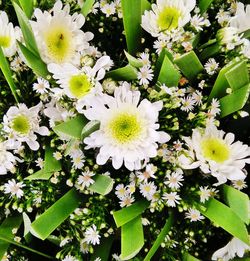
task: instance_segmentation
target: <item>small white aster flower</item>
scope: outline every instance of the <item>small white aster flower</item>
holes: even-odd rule
[[[11,180],[9,180],[7,184],[6,182],[4,185],[4,193],[7,194],[11,194],[10,197],[12,197],[16,196],[17,198],[21,198],[24,194],[23,190],[21,189],[26,186],[25,185],[25,184],[22,183],[24,182],[17,182],[13,179]]]
[[[121,197],[120,204],[120,205],[122,208],[126,206],[126,207],[131,205],[135,200],[135,199],[134,197],[130,195],[128,195],[124,196],[122,199]]]
[[[10,66],[13,71],[18,72],[22,72],[28,69],[28,68],[24,62],[24,61],[20,55],[16,55],[18,56],[15,56],[13,60],[11,61]]]
[[[93,97],[89,102],[90,107],[84,111],[84,115],[90,120],[98,120],[100,123],[100,129],[94,132],[88,137],[84,139],[84,143],[88,145],[85,149],[94,148],[100,148],[99,152],[96,159],[98,165],[104,165],[111,157],[113,166],[116,170],[120,168],[124,162],[125,167],[131,171],[142,168],[142,161],[146,161],[150,158],[157,156],[157,142],[162,143],[166,142],[171,138],[168,134],[157,130],[160,124],[156,124],[159,112],[162,108],[162,101],[152,103],[145,99],[140,102],[140,91],[131,91],[127,82],[115,90],[114,97],[104,94],[100,96]]]
[[[33,90],[40,94],[44,94],[47,93],[50,88],[50,85],[48,81],[40,77],[37,79],[37,83],[34,83],[33,86]]]
[[[88,244],[97,245],[95,244],[100,244],[100,240],[101,236],[99,234],[95,225],[91,225],[93,226],[87,228],[84,235],[85,235],[84,241],[85,240]]]
[[[106,3],[103,7],[100,8],[102,12],[107,16],[105,17],[108,17],[115,14],[116,10],[115,5],[112,1],[112,3],[108,4],[110,3]]]
[[[141,85],[148,85],[149,83],[153,78],[153,71],[150,67],[146,66],[144,66],[140,68],[138,74],[137,78],[138,78],[140,86]]]
[[[248,187],[245,181],[243,180],[236,180],[232,181],[232,183],[233,187],[239,190],[241,190]]]
[[[166,204],[170,207],[176,207],[177,204],[179,204],[179,202],[181,199],[179,195],[178,196],[177,192],[173,192],[167,193],[165,192],[162,197],[162,199],[166,201]]]
[[[217,19],[219,24],[222,26],[226,26],[230,20],[231,18],[230,12],[225,10],[223,8],[221,9],[217,12],[216,19]]]
[[[214,58],[210,58],[206,63],[204,66],[205,69],[208,74],[211,75],[215,74],[215,73],[218,69],[219,65]]]
[[[81,169],[84,165],[85,159],[84,160],[84,155],[81,151],[80,153],[75,153],[71,161],[73,164],[73,168],[77,169]]]
[[[157,189],[157,188],[154,183],[155,182],[147,182],[140,184],[140,192],[147,200],[151,200],[153,199],[153,195],[156,193]]]
[[[167,180],[163,183],[165,184],[170,188],[174,189],[178,189],[179,188],[183,185],[182,182],[183,180],[184,182],[183,175],[183,171],[181,169],[177,169],[176,171],[170,174],[167,174],[166,176]]]
[[[182,103],[181,110],[188,112],[193,110],[194,108],[194,104],[195,106],[196,102],[192,96],[187,96],[186,98],[182,98],[181,101]]]
[[[119,199],[121,199],[126,196],[128,195],[128,193],[126,187],[125,188],[124,184],[118,184],[115,189],[116,190],[115,193]]]
[[[188,211],[188,212],[185,213],[185,218],[191,219],[189,220],[192,222],[194,222],[203,220],[204,218],[200,213],[198,210],[190,208]]]
[[[62,155],[61,152],[57,151],[53,153],[53,157],[57,160],[58,160],[58,161],[62,159]]]
[[[157,177],[153,174],[156,172],[157,168],[158,167],[156,167],[152,164],[147,164],[146,167],[145,171],[141,172],[140,171],[136,172],[136,174],[138,177],[140,181],[146,181],[150,178],[155,178]]]
[[[84,254],[85,254],[89,253],[90,247],[88,243],[86,241],[82,240],[81,239],[80,246],[80,251]]]
[[[198,87],[201,89],[203,89],[205,85],[205,80],[203,80],[199,82]]]
[[[196,14],[197,15],[195,15],[192,17],[190,22],[193,27],[194,27],[197,32],[201,31],[203,30],[203,26],[209,26],[210,24],[209,20],[204,18],[204,17],[201,16]]]
[[[203,97],[201,92],[196,90],[193,94],[192,92],[192,97],[195,102],[195,104],[200,106],[201,104],[202,106],[202,99]]]
[[[91,178],[96,174],[90,171],[85,171],[87,172],[84,172],[80,175],[79,176],[77,180],[77,183],[83,188],[88,187],[92,184],[94,184],[94,180]]]
[[[218,100],[214,98],[213,98],[211,103],[211,107],[209,111],[210,114],[214,116],[215,116],[220,113],[221,109],[220,111],[220,104]]]
[[[36,166],[38,166],[41,170],[43,168],[44,164],[44,160],[43,159],[39,157],[36,161],[35,159]]]
[[[214,188],[208,188],[207,186],[205,187],[200,187],[200,202],[203,203],[209,199],[210,197],[214,196],[219,192]]]
[[[145,52],[143,52],[139,54],[139,59],[138,59],[141,63],[142,61],[143,66],[148,66],[149,68],[151,64],[149,58],[149,54]]]
[[[73,256],[69,255],[68,255],[67,256],[66,255],[62,261],[80,261]]]
[[[68,237],[66,237],[62,240],[61,241],[59,246],[62,247],[66,245],[67,244],[72,241],[72,238]]]

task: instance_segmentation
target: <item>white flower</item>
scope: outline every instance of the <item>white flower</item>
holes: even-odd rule
[[[39,157],[36,161],[35,159],[36,166],[38,166],[41,170],[43,168],[44,164],[44,160],[43,159]]]
[[[203,202],[207,201],[210,197],[215,196],[218,191],[214,188],[208,188],[207,186],[205,187],[200,187],[200,202],[205,203]]]
[[[243,180],[236,180],[232,181],[232,183],[233,187],[239,190],[241,190],[248,187],[245,181]]]
[[[188,137],[184,138],[191,151],[195,153],[196,158],[202,171],[207,174],[211,173],[212,176],[216,177],[219,182],[214,185],[219,185],[225,183],[227,179],[231,180],[235,180],[244,179],[246,175],[242,169],[243,169],[246,163],[250,164],[250,150],[248,146],[239,141],[233,142],[235,137],[233,133],[229,133],[225,134],[225,132],[217,129],[213,124],[209,124],[205,130],[201,129],[194,129],[193,132],[192,137]]]
[[[39,143],[36,141],[37,137],[35,133],[45,136],[49,135],[49,131],[47,127],[43,126],[39,126],[40,119],[38,114],[41,109],[41,102],[39,104],[33,107],[29,108],[24,104],[18,104],[18,106],[11,106],[3,118],[4,131],[5,131],[8,137],[8,142],[10,146],[21,146],[21,142],[26,142],[30,149],[35,150],[39,150]]]
[[[214,98],[213,98],[211,103],[211,107],[209,111],[209,115],[210,114],[213,116],[215,116],[220,113],[221,109],[220,111],[220,104],[218,100]]]
[[[172,192],[168,193],[164,193],[162,197],[166,202],[166,204],[170,207],[176,207],[176,204],[179,204],[179,200],[181,200],[180,196],[176,193],[178,192]]]
[[[158,167],[156,167],[152,164],[148,164],[147,163],[146,168],[144,172],[136,172],[136,174],[138,177],[140,181],[146,181],[150,178],[155,178],[157,177],[153,174],[156,172],[157,168]]]
[[[89,101],[90,108],[84,111],[84,115],[90,120],[96,120],[100,121],[100,129],[94,132],[88,137],[83,140],[88,145],[86,149],[99,147],[100,149],[96,159],[98,165],[104,165],[111,157],[113,166],[116,170],[120,168],[124,162],[125,167],[130,170],[141,169],[141,164],[143,160],[147,160],[157,155],[157,142],[162,143],[167,142],[170,138],[168,134],[157,130],[160,124],[156,124],[159,112],[162,108],[162,101],[152,103],[145,99],[139,103],[140,97],[140,92],[128,90],[130,86],[125,82],[123,85],[115,90],[114,97],[105,94],[101,96],[93,97],[93,99]]]
[[[72,156],[72,160],[71,161],[73,164],[73,168],[77,169],[81,169],[84,165],[85,160],[84,158],[84,154],[80,151],[76,153],[75,152]]]
[[[190,208],[186,214],[185,212],[185,218],[191,219],[189,220],[192,222],[194,222],[203,220],[204,218],[200,213],[198,210]]]
[[[66,237],[61,241],[59,246],[62,247],[66,245],[67,244],[72,241],[72,238]]]
[[[84,241],[85,241],[89,244],[96,245],[96,244],[100,244],[100,240],[101,236],[99,234],[95,225],[91,225],[93,226],[87,228],[85,232],[85,236]]]
[[[114,14],[115,14],[116,10],[115,5],[113,2],[109,4],[107,3],[102,7],[100,8],[102,12],[107,16],[105,17],[108,17]]]
[[[40,94],[42,94],[47,93],[50,88],[50,85],[48,81],[40,77],[37,79],[37,83],[34,83],[33,86],[33,90]]]
[[[92,177],[96,174],[94,173],[89,171],[85,171],[87,172],[84,172],[78,177],[77,182],[81,187],[82,188],[88,187],[92,184],[94,184],[94,180],[90,177]]]
[[[118,184],[115,189],[116,190],[115,193],[119,199],[121,199],[127,196],[128,195],[128,191],[127,191],[125,186],[123,185],[125,184]]]
[[[34,12],[34,16],[36,17],[37,21],[31,21],[31,23],[42,59],[47,63],[55,63],[60,64],[68,62],[74,64],[80,64],[80,56],[79,52],[85,50],[89,48],[89,41],[93,38],[93,34],[89,32],[85,33],[79,29],[83,26],[85,20],[84,15],[75,13],[71,17],[69,5],[65,5],[64,9],[61,1],[57,1],[52,9],[52,13],[46,12],[48,11],[42,12],[40,9],[36,8]]]
[[[192,97],[195,102],[196,105],[201,105],[202,103],[202,97],[203,97],[201,92],[197,90],[193,93],[192,92]]]
[[[196,102],[192,96],[187,96],[189,97],[183,98],[181,100],[182,103],[181,110],[188,112],[193,110],[194,108],[194,104],[195,106]]]
[[[137,77],[139,80],[139,84],[142,85],[148,85],[149,83],[153,78],[153,71],[150,67],[146,66],[144,66],[140,68],[138,74],[137,72]]]
[[[250,59],[250,41],[247,39],[243,39],[243,43],[241,49],[242,47],[241,52],[246,58]]]
[[[62,159],[62,155],[61,152],[57,151],[53,153],[53,157],[58,161]]]
[[[120,203],[119,201],[121,207],[125,207],[126,205],[126,207],[131,205],[135,200],[135,199],[134,197],[130,195],[127,195],[123,197],[120,201]]]
[[[212,260],[217,260],[222,259],[223,261],[227,261],[232,259],[237,256],[239,257],[243,257],[244,253],[246,250],[250,250],[250,247],[246,244],[237,238],[234,237],[226,246],[217,250],[212,256]]]
[[[66,255],[62,261],[80,261],[74,257],[70,255],[67,255],[67,257]]]
[[[22,189],[20,189],[26,185],[21,182],[15,183],[17,182],[13,179],[11,180],[9,180],[7,184],[6,182],[4,185],[4,193],[7,194],[11,194],[10,196],[12,197],[17,196],[15,197],[20,198],[22,197],[24,193]]]
[[[239,2],[237,2],[237,7],[235,15],[231,20],[230,22],[230,26],[237,28],[239,33],[246,31],[250,29],[250,18],[249,20],[250,14],[250,5],[246,5],[246,8],[243,3]]]
[[[210,58],[206,63],[204,66],[204,67],[206,71],[209,75],[213,75],[217,70],[219,66],[219,65],[214,58]]]
[[[206,27],[210,26],[210,24],[209,20],[204,18],[204,17],[201,16],[196,14],[197,15],[195,15],[192,17],[190,22],[193,27],[194,27],[197,32],[201,31],[204,29],[201,27],[206,26]]]
[[[152,36],[157,37],[160,32],[171,31],[179,27],[183,27],[190,21],[191,17],[190,12],[194,9],[196,2],[195,0],[174,0],[176,1],[168,0],[156,0],[156,4],[152,4],[152,10],[146,11],[142,17],[142,25],[143,29],[150,33]]]
[[[225,9],[220,9],[216,16],[216,20],[217,19],[219,24],[222,26],[223,26],[227,25],[230,19],[231,19],[230,12],[228,11],[223,10]]]
[[[146,182],[141,184],[140,185],[140,193],[148,200],[152,200],[155,193],[156,193],[157,189],[157,188],[154,183],[155,182]]]
[[[2,47],[4,55],[8,57],[9,57],[13,56],[16,52],[17,51],[16,40],[18,34],[16,33],[12,23],[9,23],[9,20],[7,15],[6,12],[2,11],[0,11],[0,47]]]
[[[144,52],[140,53],[139,57],[141,58],[137,59],[141,62],[142,62],[143,66],[148,66],[148,68],[151,64],[149,58],[149,54]]]
[[[223,28],[218,30],[216,37],[218,41],[221,45],[226,45],[226,47],[228,50],[232,50],[233,49],[237,46],[242,44],[241,34],[240,36],[238,33],[238,29],[233,27],[225,27]]]
[[[177,189],[181,187],[179,186],[182,186],[182,183],[180,182],[184,181],[183,176],[183,171],[181,169],[177,169],[176,171],[171,174],[167,174],[166,176],[167,180],[164,183],[169,187],[173,189]]]

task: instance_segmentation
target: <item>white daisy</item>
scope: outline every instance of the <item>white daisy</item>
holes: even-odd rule
[[[181,169],[177,169],[176,171],[170,174],[167,174],[166,176],[167,180],[163,183],[166,184],[169,188],[176,189],[180,188],[181,185],[182,187],[182,181],[184,181],[183,176],[183,171]]]
[[[40,168],[41,169],[42,169],[44,165],[44,161],[40,156],[36,161],[35,159],[36,166]]]
[[[69,255],[67,255],[67,257],[66,255],[62,261],[80,261],[78,259],[73,256]]]
[[[84,165],[85,159],[84,160],[84,155],[81,151],[78,153],[74,153],[74,155],[72,155],[72,159],[71,161],[73,164],[73,168],[77,169],[81,169]]]
[[[212,176],[216,177],[219,182],[214,185],[219,185],[225,183],[227,179],[231,180],[235,180],[244,179],[246,175],[243,170],[246,163],[250,164],[250,148],[246,145],[239,141],[234,142],[235,137],[233,133],[229,133],[225,134],[225,132],[217,129],[214,125],[210,124],[204,129],[194,129],[193,132],[192,137],[185,137],[184,139],[190,150],[194,152],[196,158],[202,171],[207,174],[211,173]]]
[[[53,153],[53,157],[58,161],[62,159],[62,155],[61,152],[57,151]]]
[[[192,222],[194,222],[203,220],[204,218],[200,213],[198,210],[190,208],[188,211],[188,212],[185,213],[185,218],[191,219],[189,220]]]
[[[141,169],[142,165],[141,166],[142,161],[157,156],[157,142],[162,143],[167,142],[171,137],[167,134],[157,130],[160,124],[156,124],[159,112],[162,108],[162,101],[152,103],[145,99],[139,103],[140,97],[140,91],[130,91],[130,87],[127,83],[123,83],[123,85],[116,89],[113,97],[105,94],[99,97],[93,97],[89,102],[90,107],[83,114],[90,120],[96,120],[100,121],[100,129],[91,134],[90,136],[84,139],[84,143],[87,144],[87,149],[92,148],[100,148],[99,152],[96,159],[98,165],[104,165],[111,157],[113,166],[116,170],[120,168],[124,162],[125,167],[130,170]]]
[[[215,196],[218,192],[215,188],[208,188],[207,186],[205,187],[200,187],[200,202],[204,203],[206,201],[211,197]]]
[[[157,177],[153,174],[156,172],[157,168],[158,167],[156,167],[152,164],[148,164],[147,163],[146,168],[144,172],[139,172],[141,171],[136,172],[136,174],[138,177],[140,181],[146,181],[150,178],[155,178]]]
[[[162,197],[162,199],[166,201],[166,204],[170,207],[176,207],[177,203],[178,205],[180,200],[181,200],[180,196],[176,193],[178,192],[171,192],[169,193],[164,193]]]
[[[209,109],[209,114],[212,114],[210,115],[215,116],[220,113],[221,109],[220,111],[220,104],[218,100],[214,98],[213,97],[211,104],[210,111]]]
[[[131,205],[135,200],[135,199],[134,197],[130,195],[127,195],[125,196],[121,199],[119,203],[122,208],[126,206],[126,207]]]
[[[232,181],[232,183],[233,187],[239,190],[241,190],[248,187],[245,181],[243,180],[236,180]]]
[[[34,83],[33,86],[33,90],[40,94],[44,94],[47,93],[50,88],[50,85],[48,81],[40,77],[37,79],[37,83]]]
[[[3,129],[6,133],[8,138],[8,142],[10,146],[21,146],[21,143],[26,142],[30,149],[35,150],[39,150],[39,143],[36,141],[37,137],[35,133],[45,136],[49,135],[49,131],[47,127],[43,126],[39,126],[40,121],[39,112],[42,106],[40,102],[39,104],[33,107],[29,108],[24,104],[18,104],[18,106],[11,106],[3,118],[3,123],[4,127]]]
[[[152,10],[146,11],[142,17],[142,25],[143,29],[150,33],[152,36],[157,37],[160,32],[171,31],[179,27],[183,27],[190,21],[191,17],[190,12],[194,9],[196,2],[195,0],[177,0],[173,1],[169,0],[156,0],[156,4],[152,4]]]
[[[149,59],[149,53],[143,52],[139,54],[139,59],[138,59],[141,63],[142,61],[143,66],[148,66],[148,68],[151,64],[150,60]]]
[[[107,17],[108,17],[115,14],[116,10],[115,5],[112,1],[112,3],[108,4],[110,3],[107,3],[102,7],[100,9],[106,16]]]
[[[240,36],[237,28],[233,27],[225,27],[218,30],[217,33],[216,37],[218,41],[221,45],[225,45],[227,49],[228,50],[232,50],[237,46],[242,44],[241,34]]]
[[[157,189],[157,188],[154,183],[155,182],[146,182],[141,184],[140,185],[140,193],[148,200],[152,200],[155,193],[156,193]]]
[[[243,3],[239,2],[237,2],[237,7],[235,15],[232,19],[231,17],[230,26],[231,26],[238,29],[238,32],[241,33],[250,29],[250,18],[249,20],[250,14],[250,6],[249,4],[245,6],[244,5]]]
[[[25,183],[24,185],[23,182],[18,182],[18,183],[13,179],[11,180],[9,180],[7,184],[6,182],[4,185],[4,193],[7,194],[11,194],[10,197],[12,197],[16,196],[17,198],[21,198],[24,194],[23,189],[22,191],[22,187],[25,187]]]
[[[88,187],[92,184],[94,184],[94,180],[91,178],[96,174],[90,171],[85,171],[87,172],[84,172],[80,175],[79,176],[77,180],[78,185],[82,186],[80,187],[83,188]]]
[[[121,199],[127,196],[128,194],[128,192],[125,186],[123,185],[125,184],[118,184],[115,189],[116,190],[115,193],[119,199]]]
[[[182,98],[181,101],[182,103],[181,110],[188,112],[193,110],[194,108],[194,104],[195,106],[196,102],[192,96],[187,96],[186,98]]]
[[[218,69],[219,65],[214,58],[210,58],[205,64],[204,67],[206,71],[209,75],[213,75]]]
[[[210,23],[209,20],[204,18],[204,17],[201,16],[196,14],[197,15],[194,15],[191,19],[190,24],[191,22],[192,27],[194,27],[197,32],[202,31],[204,26],[208,27],[209,25],[210,27]]]
[[[139,81],[139,84],[142,85],[148,85],[149,83],[153,78],[153,71],[150,67],[146,66],[144,66],[140,68],[138,74],[137,72],[137,77]]]
[[[61,1],[57,1],[53,7],[51,12],[43,12],[37,8],[35,9],[34,14],[36,21],[30,21],[35,35],[39,50],[43,60],[47,63],[55,63],[60,64],[68,62],[74,64],[80,64],[80,56],[79,52],[85,50],[89,48],[89,41],[93,38],[93,34],[89,32],[85,33],[79,29],[83,26],[85,20],[84,15],[75,13],[71,17],[69,5],[65,5],[64,9]]]
[[[88,244],[97,245],[95,244],[100,244],[100,240],[101,236],[99,234],[95,225],[91,225],[93,226],[87,228],[85,232],[85,236],[84,241],[88,243]]]

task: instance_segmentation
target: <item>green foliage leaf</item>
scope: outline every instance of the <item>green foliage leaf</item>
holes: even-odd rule
[[[235,237],[239,238],[239,239],[247,244],[249,244],[248,233],[245,225],[243,222],[235,212],[224,204],[213,198],[210,199],[210,200],[206,202],[205,206],[205,210],[204,207],[200,206],[199,209],[201,213],[213,222]]]
[[[186,53],[180,57],[174,60],[175,64],[177,64],[177,65],[185,76],[186,77],[191,80],[195,78],[199,73],[203,71],[203,66],[194,51],[192,51],[187,53]]]
[[[85,0],[83,4],[83,6],[81,12],[85,17],[86,17],[91,10],[92,7],[95,2],[95,0]]]
[[[95,183],[89,186],[89,190],[93,191],[94,192],[98,193],[102,195],[105,195],[111,192],[112,189],[114,184],[114,180],[108,176],[104,175],[100,175],[98,174],[94,176],[93,179],[95,182]]]
[[[107,73],[105,78],[112,78],[114,80],[120,81],[124,80],[128,81],[137,79],[137,71],[133,66],[129,65],[127,65],[127,66],[113,70]]]
[[[213,1],[214,0],[200,0],[199,2],[199,6],[201,14],[202,14],[207,11],[207,10]]]
[[[133,204],[132,205],[117,211],[113,213],[113,216],[117,227],[123,226],[125,224],[129,222],[141,214],[146,210],[149,205],[149,202],[146,200],[141,200]]]
[[[144,244],[144,238],[142,222],[141,215],[138,216],[122,226],[121,229],[121,259],[124,260],[128,260],[134,257],[140,251]]]
[[[129,64],[137,68],[139,68],[143,66],[143,63],[136,58],[131,55],[125,51],[124,51],[127,58],[129,62]]]
[[[144,260],[145,261],[150,261],[151,259],[154,255],[160,246],[163,241],[170,230],[172,226],[173,222],[173,214],[171,211],[168,219],[167,219],[165,224],[157,238],[153,245],[146,256]]]
[[[110,252],[114,238],[111,236],[107,237],[109,238],[104,238],[101,242],[94,250],[94,254],[91,256],[90,261],[95,261],[97,257],[101,258],[101,261],[109,261]]]
[[[81,134],[81,139],[84,140],[84,138],[88,137],[90,134],[94,132],[100,128],[100,122],[95,120],[88,122],[83,128]]]
[[[199,259],[198,259],[186,252],[185,252],[182,257],[182,261],[199,261]]]
[[[30,19],[33,13],[33,0],[19,0],[19,2],[23,10],[28,18]]]
[[[248,195],[232,187],[227,185],[223,185],[223,190],[224,198],[226,202],[229,206],[241,219],[241,220],[247,224],[249,224],[250,215],[249,217],[250,209],[249,199]]]
[[[178,86],[179,81],[181,77],[181,75],[178,70],[170,60],[168,57],[168,55],[165,55],[158,78],[158,80],[160,83],[165,84],[169,87]]]
[[[81,199],[81,198],[78,192],[73,188],[57,201],[41,215],[31,224],[31,228],[35,233],[37,237],[43,240],[47,238],[64,220],[68,218],[68,217],[78,206]]]
[[[80,115],[77,116],[67,121],[55,126],[53,129],[57,135],[70,138],[77,139],[81,139],[82,133],[82,131],[84,127],[87,123],[88,121],[84,116]]]
[[[221,51],[221,46],[217,43],[212,44],[214,45],[209,46],[203,50],[199,56],[200,60],[202,61],[206,60],[211,57],[216,55],[217,54]]]
[[[6,58],[3,53],[1,46],[0,47],[0,68],[8,84],[15,99],[18,104],[19,100],[19,99],[16,92],[17,89],[12,77],[12,72],[11,72],[9,64]]]

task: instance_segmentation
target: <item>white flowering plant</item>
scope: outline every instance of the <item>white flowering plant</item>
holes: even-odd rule
[[[249,260],[250,243],[249,238],[250,203],[247,190],[250,159],[249,135],[250,47],[250,5],[246,1],[226,0],[77,0],[9,0],[0,2],[0,221],[0,260],[61,260],[65,261],[156,260]]]

